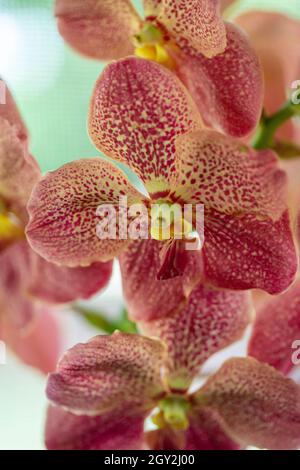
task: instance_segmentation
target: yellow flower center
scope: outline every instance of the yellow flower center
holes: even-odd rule
[[[158,428],[162,429],[167,425],[171,427],[176,430],[186,430],[189,425],[188,413],[190,409],[190,404],[186,396],[180,396],[172,395],[162,399],[159,403],[159,411],[152,417],[152,421]]]
[[[11,214],[4,213],[0,213],[0,241],[9,242],[20,239],[24,238],[24,230],[18,219]]]
[[[175,65],[174,61],[168,52],[167,48],[165,47],[165,43],[163,35],[159,28],[150,23],[145,23],[142,29],[139,33],[134,36],[135,55],[142,58],[154,61],[165,66],[170,69],[174,69]]]
[[[182,208],[179,204],[169,204],[165,202],[158,202],[151,207],[151,237],[156,240],[163,241],[172,239],[187,240],[193,232],[192,221],[185,220]]]

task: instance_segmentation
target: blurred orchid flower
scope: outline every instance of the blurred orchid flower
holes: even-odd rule
[[[42,347],[48,344],[53,366],[57,357],[50,348],[57,352],[56,326],[50,326],[55,320],[49,320],[49,332],[53,332],[52,341],[39,342],[39,353],[31,355],[30,346],[37,349],[37,341],[33,340],[35,327],[42,324],[44,329],[46,323],[35,317],[39,315],[45,315],[50,318],[49,308],[45,304],[54,305],[67,303],[80,298],[88,298],[106,285],[110,277],[111,271],[111,263],[98,263],[86,268],[68,268],[47,262],[31,249],[25,238],[25,226],[28,221],[28,216],[26,205],[33,187],[41,177],[40,171],[36,162],[29,153],[28,144],[28,133],[10,93],[6,88],[6,103],[0,105],[0,303],[1,309],[0,314],[1,322],[0,333],[2,338],[30,364],[37,365],[45,371],[49,370],[49,356],[42,365],[40,360],[46,353],[41,351]]]
[[[265,299],[257,310],[257,315],[254,323],[252,336],[249,345],[249,354],[259,360],[268,363],[283,373],[286,374],[290,372],[295,365],[300,365],[293,362],[293,356],[298,352],[292,349],[295,342],[299,342],[298,346],[300,351],[300,279],[286,292],[273,298],[269,298]]]
[[[255,128],[261,113],[263,91],[261,70],[258,60],[247,39],[241,30],[232,24],[224,22],[221,18],[219,0],[144,0],[145,20],[139,17],[130,0],[90,0],[82,1],[57,0],[55,12],[58,19],[58,28],[64,39],[75,49],[86,56],[101,60],[112,60],[135,54],[140,57],[155,61],[173,70],[188,88],[194,99],[205,122],[209,125],[234,136],[243,136],[250,133]]]
[[[234,17],[233,21],[245,31],[259,58],[263,68],[265,85],[264,104],[264,108],[267,115],[271,115],[281,108],[291,96],[295,89],[296,82],[300,80],[300,51],[299,47],[300,39],[300,22],[286,15],[271,11],[252,10]],[[279,140],[292,141],[300,144],[300,122],[298,117],[293,120],[289,120],[277,130],[276,136]],[[223,10],[229,6],[234,6],[235,2],[234,0],[221,1]]]
[[[51,374],[48,382],[47,393],[52,405],[49,409],[46,430],[46,444],[49,449],[134,449],[149,448],[159,450],[183,449],[187,450],[216,449],[236,449],[250,445],[269,449],[294,448],[300,445],[300,388],[271,367],[250,358],[234,358],[229,360],[201,386],[196,384],[191,392],[190,385],[199,373],[201,365],[215,352],[241,337],[250,319],[251,305],[246,292],[218,291],[199,284],[193,291],[188,300],[167,318],[141,324],[142,331],[151,337],[116,333],[111,336],[98,336],[87,343],[77,345],[68,351],[59,363],[56,373]],[[149,417],[156,427],[153,431],[144,431],[144,420]]]
[[[137,191],[121,171],[111,163],[99,158],[78,160],[46,175],[36,186],[29,203],[30,222],[27,227],[27,236],[34,250],[48,260],[69,266],[84,265],[97,261],[106,261],[116,256],[121,257],[125,295],[128,290],[127,300],[131,302],[131,292],[137,292],[142,284],[147,291],[145,305],[138,307],[148,319],[165,313],[172,308],[172,292],[176,291],[173,302],[178,302],[178,296],[187,295],[200,277],[216,286],[239,290],[258,287],[273,294],[285,290],[293,280],[298,266],[286,203],[286,175],[278,168],[276,155],[270,149],[258,152],[231,138],[203,128],[199,114],[184,87],[175,75],[159,64],[139,58],[128,58],[108,65],[97,82],[92,99],[89,118],[89,133],[96,146],[114,161],[128,165],[143,182],[148,192],[149,198]],[[152,230],[147,239],[143,241],[131,238],[101,239],[97,237],[97,208],[111,204],[118,210],[120,196],[127,196],[129,207],[139,203],[147,207],[153,203],[170,205],[203,204],[205,209],[205,240],[202,250],[189,251],[171,234],[168,239]],[[190,226],[191,234],[195,231],[202,237],[204,225]],[[157,304],[158,289],[160,300],[166,300]],[[177,282],[176,276],[184,276]]]

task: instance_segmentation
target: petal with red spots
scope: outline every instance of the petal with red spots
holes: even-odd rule
[[[184,0],[162,0],[162,3],[157,20],[163,24],[179,46],[183,46],[196,52],[202,54],[208,58],[211,58],[223,52],[226,46],[226,33],[225,26],[220,14],[219,5],[219,0],[190,0],[187,2]]]
[[[174,57],[177,64],[177,73],[193,97],[202,117],[206,124],[232,136],[241,137],[250,133],[256,126],[261,116],[263,96],[263,82],[261,69],[257,55],[242,31],[232,24],[227,23],[226,27],[227,31],[227,47],[223,53],[209,59],[200,54],[196,55],[191,55],[189,50],[183,49],[174,53]]]
[[[287,180],[285,172],[279,169],[276,155],[270,150],[257,152],[230,138],[212,131],[199,131],[177,138],[178,170],[180,175],[175,192],[188,202],[205,204],[204,230],[205,239],[203,251],[205,278],[216,286],[237,289],[260,288],[272,294],[281,292],[287,288],[294,279],[297,268],[297,260],[287,207]]]
[[[27,237],[33,249],[45,259],[70,267],[81,266],[86,266],[94,262],[110,260],[128,245],[127,230],[121,235],[119,226],[120,216],[123,211],[129,209],[131,205],[142,201],[142,196],[134,188],[120,170],[108,162],[99,158],[78,160],[65,165],[59,169],[46,175],[35,188],[28,206],[30,221],[27,227]],[[127,209],[120,197],[127,198]]]
[[[152,61],[132,57],[108,65],[96,84],[91,103],[89,119],[89,132],[92,139],[98,149],[110,157],[131,167],[146,184],[147,189],[151,193],[167,189],[169,180],[174,177],[175,165],[175,138],[202,125],[200,117],[194,105],[185,88],[175,75],[162,66]]]

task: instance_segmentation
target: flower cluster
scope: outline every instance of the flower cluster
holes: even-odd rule
[[[48,449],[166,449],[170,450],[243,449],[249,446],[272,449],[294,449],[300,447],[300,386],[288,376],[296,365],[293,344],[300,346],[300,281],[295,281],[298,269],[299,190],[291,177],[295,167],[285,158],[293,156],[293,165],[299,156],[299,106],[286,100],[286,91],[300,75],[299,53],[300,24],[278,13],[250,11],[229,22],[225,18],[234,1],[200,0],[144,0],[145,18],[140,18],[129,0],[57,0],[55,10],[61,35],[76,51],[95,59],[108,61],[92,92],[88,117],[88,133],[96,148],[108,158],[81,158],[42,176],[35,160],[29,153],[28,133],[10,94],[5,106],[0,106],[0,268],[1,336],[28,362],[48,372],[58,357],[56,331],[51,341],[51,356],[42,364],[31,358],[30,347],[35,341],[20,339],[35,318],[34,333],[39,340],[55,305],[88,298],[108,284],[114,258],[120,265],[124,297],[130,320],[136,322],[137,333],[117,331],[110,335],[100,335],[67,351],[48,378],[47,395],[50,401],[46,426],[46,444]],[[247,357],[231,357],[205,381],[201,373],[203,364],[214,354],[242,338],[247,327],[252,326]],[[134,184],[123,170],[124,165],[133,172],[140,185]],[[151,223],[146,229],[139,214],[143,207]],[[201,218],[194,214],[197,207],[203,210]],[[99,223],[106,236],[99,236]],[[186,208],[192,209],[188,218]]]

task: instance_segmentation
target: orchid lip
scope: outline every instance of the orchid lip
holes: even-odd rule
[[[168,425],[177,430],[185,430],[188,428],[189,424],[188,416],[187,415],[190,408],[190,404],[186,396],[177,395],[171,395],[159,401],[159,406],[160,410],[152,419],[154,423],[160,427],[164,427],[164,425]]]

